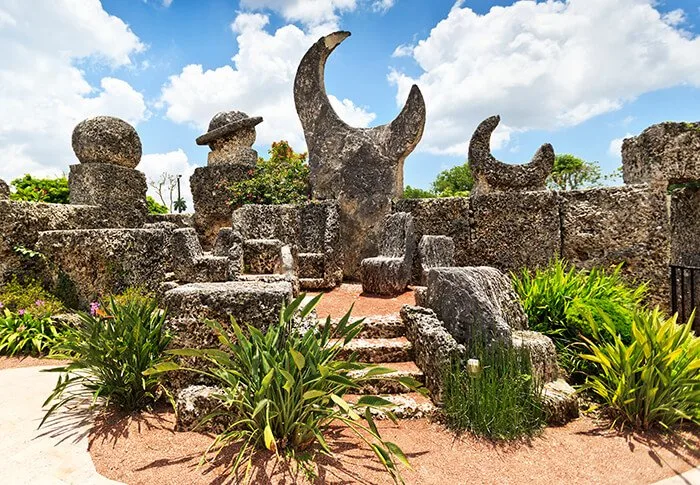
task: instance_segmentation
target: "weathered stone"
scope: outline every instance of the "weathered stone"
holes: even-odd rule
[[[0,284],[10,280],[15,276],[21,277],[25,275],[40,279],[47,278],[45,260],[38,256],[34,257],[22,255],[18,249],[25,249],[34,250],[40,232],[61,229],[73,229],[107,227],[116,225],[121,221],[116,221],[102,207],[38,203],[4,200],[0,200]]]
[[[222,394],[222,389],[214,386],[198,385],[192,385],[179,390],[176,397],[176,431],[191,431],[195,430],[220,433],[226,430],[234,421],[235,413],[217,416],[201,426],[202,420],[212,413],[226,410],[218,396]]]
[[[538,332],[523,330],[517,330],[512,332],[512,343],[514,348],[519,349],[525,349],[529,355],[533,370],[533,376],[537,378],[543,384],[558,379],[560,375],[555,346],[552,340],[548,337]]]
[[[650,183],[665,188],[671,183],[694,181],[700,180],[700,122],[692,123],[680,123],[666,122],[649,127],[636,137],[625,139],[622,148],[623,180],[628,184]]]
[[[176,279],[182,283],[213,282],[223,282],[233,278],[235,274],[231,271],[229,258],[209,255],[204,253],[194,228],[184,228],[174,230],[172,235],[173,255],[173,262],[172,266]]]
[[[437,267],[451,267],[455,266],[454,249],[454,242],[452,238],[446,236],[424,235],[420,240],[418,251],[418,255],[422,271],[421,282],[424,286],[429,269]]]
[[[675,190],[671,193],[671,262],[675,264],[700,267],[700,187],[688,187]]]
[[[666,190],[645,185],[561,192],[561,218],[563,227],[562,242],[562,257],[580,268],[607,267],[623,263],[622,272],[629,280],[639,282],[650,281],[652,302],[668,306],[669,297],[668,267],[670,254],[670,232]]]
[[[473,190],[475,194],[484,194],[494,191],[537,191],[546,189],[546,180],[553,168],[555,157],[553,147],[549,144],[542,145],[530,163],[523,165],[511,165],[499,161],[492,156],[490,146],[491,135],[500,122],[500,116],[493,116],[482,122],[475,131],[470,142],[468,160],[475,183]]]
[[[260,117],[249,118],[247,114],[239,111],[218,112],[210,122],[207,133],[197,138],[197,145],[209,145],[211,151],[208,156],[208,165],[241,164],[246,164],[253,168],[256,164],[258,159],[257,152],[251,148],[256,138],[255,126],[264,120]]]
[[[109,116],[99,116],[94,118],[87,119],[79,123],[75,128],[72,135],[72,146],[76,156],[81,163],[113,164],[133,170],[139,164],[142,154],[142,145],[137,132],[130,124],[118,118]]]
[[[456,267],[454,268],[433,268],[428,272],[427,285],[421,304],[435,311],[438,318],[458,343],[468,345],[473,338],[482,338],[488,341],[497,340],[510,344],[512,330],[527,329],[527,319],[509,278],[496,269],[488,267]]]
[[[398,212],[388,215],[385,219],[379,257],[364,259],[361,264],[361,278],[363,291],[370,294],[389,295],[399,294],[404,291],[410,281],[413,261],[413,256],[415,252],[415,238],[412,218],[410,214]]]
[[[10,189],[7,183],[1,179],[0,180],[0,200],[5,200],[10,198]]]
[[[248,164],[240,163],[229,163],[222,165],[216,165],[196,168],[190,179],[190,187],[192,194],[195,213],[195,226],[199,234],[205,249],[211,248],[220,229],[231,226],[231,215],[233,211],[229,203],[229,192],[227,188],[234,183],[250,178],[255,171]]]
[[[324,82],[325,63],[332,51],[349,36],[349,32],[336,32],[322,38],[311,47],[302,59],[296,74],[294,92],[296,106],[307,141],[313,196],[319,199],[338,199],[340,209],[341,241],[343,245],[345,276],[356,276],[362,259],[377,254],[380,223],[390,211],[392,199],[401,197],[403,190],[403,162],[421,139],[425,122],[425,104],[418,88],[413,85],[406,105],[399,116],[390,124],[367,129],[352,128],[342,121],[332,107],[326,94]]]
[[[388,339],[365,339],[355,338],[343,347],[338,356],[339,359],[347,359],[351,354],[355,355],[358,361],[362,362],[379,364],[384,363],[405,362],[413,360],[414,357],[412,344],[404,338]]]
[[[457,255],[458,263],[472,266],[489,265],[505,271],[544,266],[560,254],[561,238],[559,200],[555,192],[542,191],[513,193],[499,192],[469,197],[472,211],[471,240],[469,247],[461,248],[466,255],[466,262]]]
[[[119,166],[102,163],[88,163],[70,166],[69,183],[71,204],[84,205],[93,205],[105,207],[113,217],[121,220],[123,225],[129,227],[140,227],[145,223],[148,212],[146,200],[147,185],[145,175],[139,171]]]
[[[558,379],[544,385],[543,392],[543,405],[548,425],[563,425],[575,419],[579,416],[579,406],[578,397],[575,390],[563,379]]]
[[[52,273],[54,292],[67,302],[72,302],[80,307],[86,308],[89,303],[109,294],[119,293],[129,287],[140,287],[155,291],[165,278],[170,262],[171,231],[163,229],[90,229],[86,230],[65,230],[41,232],[36,248],[47,257]]]
[[[452,238],[455,246],[455,262],[457,266],[468,266],[471,262],[468,257],[471,246],[470,237],[470,199],[465,197],[455,197],[451,198],[417,199],[402,199],[395,201],[393,211],[398,212],[410,212],[413,218],[416,243],[425,235],[442,235]],[[412,282],[416,284],[421,284],[422,270],[419,256],[414,258]]]
[[[425,385],[431,393],[431,397],[435,403],[440,403],[444,389],[443,384],[443,376],[453,363],[457,364],[464,359],[466,349],[453,338],[432,310],[414,306],[404,305],[401,310],[401,317],[406,327],[406,336],[413,345],[415,362],[425,375]]]
[[[170,214],[148,214],[146,221],[148,223],[159,223],[163,222],[172,224],[178,228],[194,227],[194,213],[184,213],[180,214],[176,213]]]
[[[284,245],[283,242],[277,239],[252,239],[244,241],[243,246],[244,272],[251,274],[281,274],[282,260],[281,250]]]

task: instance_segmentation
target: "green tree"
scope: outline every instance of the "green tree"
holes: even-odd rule
[[[431,191],[423,189],[417,188],[407,185],[404,190],[403,197],[408,199],[427,198],[434,198],[435,194]]]
[[[591,187],[598,185],[601,179],[601,171],[598,162],[589,162],[570,154],[562,154],[556,156],[553,170],[547,181],[549,187],[556,190],[573,190],[582,188]]]
[[[285,140],[273,143],[269,153],[271,157],[267,160],[259,158],[257,166],[249,172],[251,178],[232,184],[229,188],[229,196],[230,204],[235,208],[245,204],[275,204],[298,203],[304,202],[310,198],[309,170],[306,153],[295,153],[290,145]]]
[[[185,212],[187,209],[187,205],[185,200],[181,197],[174,201],[174,210],[178,212],[179,213]]]
[[[468,196],[474,185],[474,180],[469,166],[467,162],[439,173],[432,185],[432,191],[439,197],[451,197]]]
[[[23,177],[14,180],[10,183],[15,187],[15,192],[11,193],[10,198],[14,200],[51,203],[65,204],[69,203],[69,188],[67,178],[64,176],[56,178],[35,178],[28,174]]]
[[[159,203],[151,196],[147,196],[147,203],[149,214],[168,214],[169,210],[167,206]]]

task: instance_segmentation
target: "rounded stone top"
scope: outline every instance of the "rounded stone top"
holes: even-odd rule
[[[77,157],[81,163],[107,163],[133,169],[139,164],[142,154],[142,145],[136,129],[125,121],[116,117],[106,116],[99,116],[84,120],[75,127],[72,136],[72,147]]]
[[[247,128],[253,128],[263,121],[262,117],[249,117],[246,113],[239,111],[229,111],[227,112],[220,112],[215,115],[210,122],[207,132],[196,139],[197,145],[207,145],[223,137],[225,137]]]

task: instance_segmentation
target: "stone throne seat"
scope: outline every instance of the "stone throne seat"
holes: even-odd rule
[[[184,283],[224,282],[235,278],[235,271],[228,256],[215,256],[204,252],[200,243],[196,230],[192,228],[175,229],[172,234],[173,260],[173,271],[177,280]]]
[[[386,216],[383,229],[379,256],[362,260],[360,270],[363,292],[381,295],[393,295],[401,293],[406,289],[411,278],[415,241],[413,219],[409,213],[398,212]]]

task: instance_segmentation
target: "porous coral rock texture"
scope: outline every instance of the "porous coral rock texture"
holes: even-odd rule
[[[344,276],[351,277],[357,274],[361,260],[378,254],[379,229],[383,218],[390,212],[392,199],[401,197],[403,190],[403,163],[421,139],[425,122],[425,105],[419,89],[413,85],[405,107],[395,120],[388,124],[372,128],[355,129],[342,121],[332,107],[326,93],[324,79],[325,64],[332,51],[349,36],[350,32],[335,32],[320,39],[307,51],[299,65],[295,79],[294,92],[296,108],[304,131],[309,152],[310,177],[314,197],[320,199],[337,199],[340,206],[341,241],[344,253]]]
[[[211,150],[208,156],[208,165],[212,166],[232,163],[237,164],[246,164],[254,167],[258,159],[258,154],[252,147],[256,138],[255,126],[261,122],[263,118],[257,117],[250,118],[244,112],[236,111],[218,112],[210,122],[207,133],[197,138],[197,145],[208,144]]]
[[[512,343],[514,348],[519,349],[524,349],[529,356],[533,370],[533,376],[539,379],[540,383],[546,383],[558,379],[560,375],[560,371],[557,359],[556,350],[553,341],[548,337],[538,332],[523,330],[517,330],[512,332]]]
[[[675,264],[687,265],[700,267],[700,216],[700,187],[686,187],[681,189],[674,190],[671,195],[671,261]]]
[[[0,200],[2,200],[9,199],[10,195],[10,190],[8,185],[4,180],[0,179]]]
[[[562,425],[567,423],[579,416],[579,400],[575,390],[563,379],[559,379],[546,383],[543,388],[543,405],[548,425]]]
[[[91,163],[111,164],[131,169],[135,168],[140,161],[142,153],[142,145],[137,132],[130,124],[118,118],[109,116],[99,116],[81,121],[74,129],[72,136],[72,147],[79,161],[86,164]]]
[[[700,180],[700,122],[688,123],[665,122],[651,126],[643,131],[639,136],[625,139],[622,148],[623,180],[628,184],[650,183],[664,188],[670,183],[694,181]]]
[[[220,257],[204,253],[194,228],[181,228],[173,231],[172,238],[172,246],[177,249],[172,252],[173,257],[172,268],[178,281],[183,283],[204,282],[215,282],[228,281],[232,277],[228,256]]]
[[[509,278],[495,268],[489,267],[456,267],[454,268],[433,268],[428,272],[426,289],[418,304],[433,310],[448,332],[461,344],[468,345],[473,338],[483,338],[488,341],[497,340],[510,344],[513,330],[522,330],[527,328],[528,321]]]
[[[422,271],[421,278],[421,284],[425,284],[428,270],[435,267],[450,267],[455,266],[454,249],[454,242],[452,238],[446,236],[424,235],[420,240],[418,248],[418,254]]]
[[[184,388],[178,391],[176,397],[176,416],[175,429],[180,432],[185,431],[192,431],[196,428],[212,432],[219,433],[223,432],[232,424],[233,414],[225,415],[220,415],[208,421],[206,425],[202,424],[203,419],[215,411],[223,411],[222,402],[217,396],[223,392],[221,388],[215,386],[197,385],[193,385]]]

